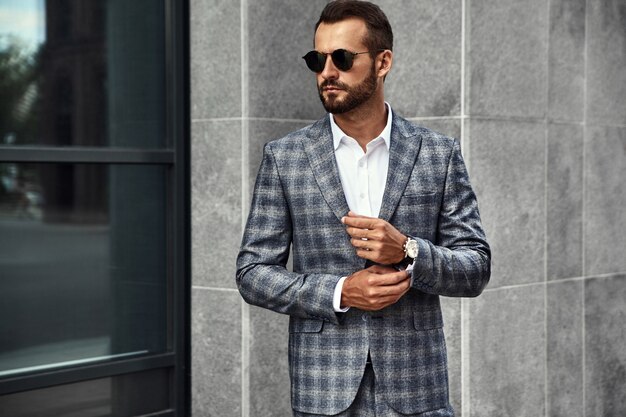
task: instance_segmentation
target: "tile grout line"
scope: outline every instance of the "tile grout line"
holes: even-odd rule
[[[467,298],[462,298],[461,301],[461,417],[469,417],[470,409],[470,394],[469,390],[470,386],[470,344],[469,340],[470,334],[470,304],[471,300]]]
[[[583,279],[581,287],[581,317],[581,322],[582,362],[581,367],[582,365],[582,416],[586,417],[586,373],[585,369],[586,357],[586,334],[585,317],[586,313],[585,311],[586,307],[585,303],[586,293],[586,284],[587,280]]]
[[[586,277],[582,276],[578,277],[572,277],[556,279],[548,281],[547,285],[557,284],[561,283],[570,282],[585,281],[593,279],[600,279],[615,278],[621,276],[626,275],[626,272],[617,272],[615,273],[611,273],[603,274],[591,277]],[[534,285],[532,284],[526,284],[529,285]]]
[[[587,415],[586,398],[585,394],[587,391],[585,384],[586,377],[585,372],[585,356],[587,351],[586,346],[587,344],[585,340],[585,285],[588,280],[583,280],[580,289],[581,307],[581,329],[582,355],[582,393],[582,416],[584,417]]]
[[[586,181],[587,177],[586,172],[586,164],[587,160],[586,156],[587,142],[587,89],[588,80],[587,78],[588,56],[587,46],[588,42],[588,22],[589,2],[585,0],[585,30],[584,53],[584,66],[583,70],[584,74],[583,97],[583,123],[582,127],[583,133],[582,164],[582,208],[582,232],[581,230],[582,251],[581,258],[582,272],[583,277],[587,275],[586,257],[586,244],[585,240],[586,224],[585,218],[586,214]]]
[[[548,285],[544,283],[543,290],[543,316],[544,314],[543,322],[544,344],[544,370],[543,374],[544,392],[544,408],[545,416],[548,417],[550,409],[550,403],[548,400],[550,392],[550,388],[548,384]]]
[[[544,216],[544,220],[543,265],[543,281],[541,284],[544,288],[544,416],[548,417],[548,365],[547,361],[548,355],[548,330],[547,326],[548,314],[548,308],[547,296],[548,287],[547,285],[548,279],[548,196],[548,125],[547,120],[544,123]]]
[[[241,409],[242,417],[250,417],[250,352],[249,353],[250,345],[250,338],[249,334],[250,328],[249,305],[240,298],[241,307],[242,333],[242,360],[241,367],[242,383],[241,392],[242,398]]]
[[[241,230],[243,231],[245,226],[249,184],[248,166],[249,150],[249,136],[247,116],[248,116],[248,82],[247,71],[248,67],[247,40],[247,12],[248,0],[240,0],[240,30],[241,64],[241,137],[242,144],[241,151],[241,161],[242,165],[241,170],[241,182],[242,186],[241,195]],[[241,307],[241,413],[242,417],[250,417],[250,368],[249,364],[250,360],[250,338],[249,307],[247,303],[241,301]]]
[[[461,409],[460,411],[461,417],[470,417],[470,340],[470,310],[469,306],[470,300],[463,298],[461,300]],[[469,152],[469,135],[465,125],[466,107],[466,66],[466,39],[467,24],[466,19],[468,19],[467,4],[470,0],[461,0],[461,73],[460,77],[461,87],[460,108],[461,122],[460,131],[462,152],[467,165],[468,170],[471,163]]]
[[[233,288],[227,288],[213,287],[198,285],[194,285],[193,284],[192,289],[197,290],[209,291],[226,292],[238,292],[238,290]]]
[[[544,341],[544,363],[543,374],[544,416],[548,417],[548,323],[548,225],[548,148],[549,150],[548,142],[549,138],[547,117],[544,126],[544,153],[543,164],[544,168],[543,193],[543,283],[543,295],[544,299],[543,303],[544,317],[543,321]],[[547,59],[548,73],[549,75],[550,49],[550,39],[548,36],[548,48]],[[550,76],[546,83],[546,96],[550,96],[549,95]],[[550,14],[548,11],[548,32],[550,29]],[[549,101],[546,101],[546,114],[549,110]],[[548,8],[550,8],[550,1],[548,1]]]
[[[546,282],[542,281],[537,281],[528,283],[507,285],[494,288],[490,289],[490,288],[485,289],[484,292],[495,292],[503,290],[513,289],[518,288],[522,288],[545,285],[552,285],[566,282],[585,281],[597,279],[606,279],[617,278],[622,277],[626,279],[626,271],[619,272],[603,274],[589,277],[580,276],[582,277],[574,277],[558,279],[551,280]]]
[[[471,163],[469,148],[469,142],[470,138],[467,134],[465,126],[466,107],[465,102],[466,97],[465,84],[465,70],[466,60],[465,35],[466,27],[465,23],[466,13],[466,9],[465,0],[461,0],[461,68],[460,80],[461,84],[460,89],[460,118],[461,124],[460,128],[461,144],[462,153],[468,170]]]
[[[548,123],[550,112],[550,63],[551,41],[551,10],[552,0],[548,0],[547,5],[546,40],[546,75],[545,94],[546,106],[544,126],[544,257],[543,261],[544,271],[544,413],[545,417],[549,416],[550,403],[549,398],[550,391],[549,386],[548,363],[548,297],[548,238],[548,213],[549,205],[548,201],[549,193],[549,180],[548,176],[549,164],[549,123]]]
[[[595,122],[586,123],[574,120],[552,119],[548,117],[532,117],[510,116],[472,114],[471,118],[476,120],[509,122],[530,123],[543,123],[547,121],[552,124],[561,124],[582,126],[585,124],[589,126],[608,127],[621,129],[626,128],[626,124],[612,123],[601,123]],[[446,119],[458,119],[457,115],[456,116],[443,117]]]
[[[583,132],[582,165],[582,206],[581,215],[582,219],[581,232],[581,258],[582,275],[585,279],[582,283],[581,296],[581,302],[582,306],[581,317],[582,356],[581,360],[582,374],[582,416],[586,417],[586,328],[585,323],[586,307],[585,303],[586,293],[586,278],[587,273],[586,258],[586,241],[585,237],[586,233],[586,195],[587,191],[586,182],[587,178],[586,169],[587,159],[586,155],[587,143],[588,91],[588,54],[589,32],[589,1],[585,0],[585,7],[584,39],[583,66],[583,77],[584,81],[583,88],[583,124],[582,128]]]
[[[451,115],[447,116],[420,116],[406,117],[407,120],[414,121],[419,121],[440,120],[461,120],[463,119],[462,115]]]
[[[546,118],[530,118],[507,116],[472,115],[471,119],[493,121],[507,121],[533,123],[545,122]],[[470,119],[469,115],[452,115],[448,116],[434,116],[430,117],[426,116],[407,117],[406,119],[411,121],[448,120],[458,120],[462,121]],[[288,123],[313,123],[317,120],[306,119],[270,118],[266,117],[247,117],[247,121],[258,121]],[[191,124],[213,122],[243,121],[243,117],[217,117],[215,118],[195,118],[191,120]],[[549,124],[582,126],[587,124],[581,121],[547,118]],[[587,123],[588,126],[607,127],[611,128],[626,129],[626,124],[608,123]],[[466,89],[470,89],[468,85]]]

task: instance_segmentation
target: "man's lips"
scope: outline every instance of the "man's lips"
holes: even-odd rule
[[[323,91],[328,92],[336,92],[344,90],[338,87],[333,86],[323,87]]]

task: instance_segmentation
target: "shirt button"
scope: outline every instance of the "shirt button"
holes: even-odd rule
[[[365,198],[365,194],[363,193],[361,193],[360,196],[361,199],[364,199]]]
[[[359,167],[362,167],[360,168],[364,167],[364,162],[360,161],[362,162],[359,162]]]

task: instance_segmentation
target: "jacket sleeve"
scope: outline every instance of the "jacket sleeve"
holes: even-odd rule
[[[414,238],[418,243],[419,251],[413,267],[413,286],[423,292],[446,296],[469,297],[478,296],[487,284],[490,277],[490,263],[491,253],[481,224],[476,197],[470,185],[468,174],[461,153],[459,143],[455,141],[449,158],[441,208],[438,221],[436,244],[422,238]]]
[[[263,158],[255,185],[251,207],[244,233],[241,247],[237,260],[236,280],[240,293],[246,302],[281,313],[304,318],[313,318],[338,323],[338,314],[334,312],[332,301],[335,287],[341,277],[329,274],[306,274],[290,272],[286,269],[286,265],[292,240],[292,227],[290,205],[286,199],[279,171],[269,143],[264,149]]]

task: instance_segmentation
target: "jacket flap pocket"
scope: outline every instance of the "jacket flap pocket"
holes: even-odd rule
[[[413,315],[414,321],[414,326],[416,330],[424,330],[442,328],[443,326],[443,319],[442,314],[440,309],[432,309],[434,310],[420,311],[415,311]]]
[[[425,190],[421,190],[418,192],[406,192],[401,196],[402,201],[406,204],[426,204],[437,203],[441,198],[440,194],[434,191]]]
[[[290,333],[316,333],[321,331],[323,327],[323,320],[311,319],[291,318],[289,325],[289,329]]]

